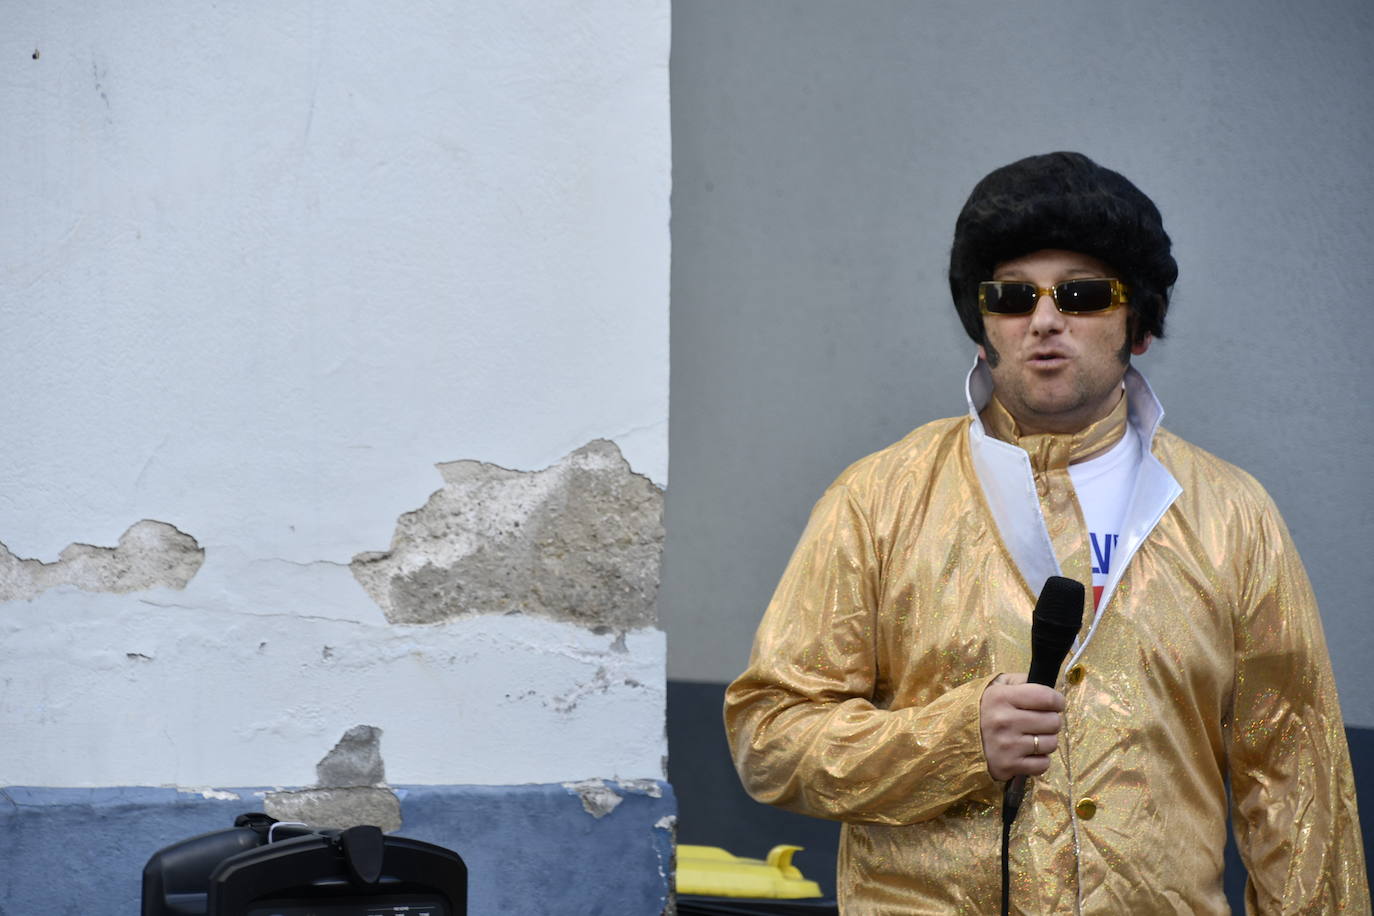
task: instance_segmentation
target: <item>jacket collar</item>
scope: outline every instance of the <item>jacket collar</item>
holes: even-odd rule
[[[1163,407],[1145,377],[1133,366],[1129,366],[1123,379],[1128,407],[1128,421],[1139,435],[1146,453],[1151,450],[1154,436],[1164,416]],[[967,377],[965,388],[967,405],[977,436],[989,438],[978,415],[990,401],[994,387],[990,369],[984,359],[977,357]]]
[[[988,507],[1002,541],[1022,577],[1032,601],[1048,577],[1061,574],[1037,495],[1029,457],[1023,449],[990,436],[978,416],[994,390],[989,367],[978,357],[966,380],[966,395],[971,421],[969,432],[970,456]],[[1143,375],[1129,366],[1124,377],[1129,422],[1137,433],[1141,451],[1139,468],[1133,485],[1131,498],[1114,555],[1114,563],[1087,637],[1075,643],[1072,659],[1077,659],[1086,648],[1122,576],[1135,555],[1183,489],[1152,452],[1153,441],[1165,411]]]

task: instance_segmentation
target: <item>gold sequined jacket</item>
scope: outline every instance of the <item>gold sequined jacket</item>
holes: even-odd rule
[[[1249,873],[1247,908],[1253,913],[1368,913],[1370,906],[1352,776],[1336,692],[1311,587],[1287,530],[1266,492],[1250,475],[1158,428],[1162,412],[1142,376],[1130,369],[1125,379],[1130,419],[1142,442],[1142,462],[1117,547],[1122,556],[1057,685],[1068,700],[1060,746],[1046,775],[1032,780],[1011,835],[1012,910],[1026,914],[1227,914],[1222,877],[1230,778],[1238,843]],[[837,885],[842,911],[850,916],[999,912],[1001,786],[988,775],[978,724],[980,694],[995,674],[1028,669],[1030,616],[1041,583],[1057,570],[1023,451],[986,435],[976,415],[991,393],[991,378],[980,364],[969,377],[970,416],[933,422],[847,469],[820,499],[760,626],[747,671],[726,691],[726,726],[737,768],[748,791],[759,801],[843,822]]]

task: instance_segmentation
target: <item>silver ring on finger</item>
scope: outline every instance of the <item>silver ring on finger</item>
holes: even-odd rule
[[[1037,733],[1033,735],[1031,735],[1033,743],[1033,755],[1037,756],[1041,754],[1040,743],[1040,737]]]

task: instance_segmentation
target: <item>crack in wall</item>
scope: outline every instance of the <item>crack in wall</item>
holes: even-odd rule
[[[131,525],[120,537],[116,547],[103,547],[74,542],[65,548],[54,563],[45,563],[37,559],[19,558],[0,542],[0,602],[30,599],[51,588],[68,585],[90,592],[107,592],[120,594],[157,588],[184,589],[203,564],[206,552],[193,537],[164,522],[146,519]]]
[[[234,613],[245,617],[263,620],[286,620],[335,624],[360,630],[370,626],[369,622],[344,618],[304,613],[254,611],[246,608],[235,608]],[[189,605],[155,601],[141,597],[138,602],[145,605],[165,610],[206,611],[208,606],[200,605]]]
[[[301,561],[278,557],[259,557],[248,561],[249,566],[276,564],[282,564],[301,569],[310,569],[322,567],[333,568],[344,568],[347,564],[338,561],[328,560],[319,560]]]
[[[613,441],[595,440],[542,471],[521,472],[467,459],[438,465],[445,483],[421,508],[401,515],[389,551],[359,553],[350,564],[354,575],[392,623],[433,623],[471,614],[526,614],[619,631],[655,625],[662,536],[663,491],[642,475],[634,474]]]

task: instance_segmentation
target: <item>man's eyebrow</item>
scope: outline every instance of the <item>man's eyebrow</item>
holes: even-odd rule
[[[1110,277],[1114,275],[1112,271],[1103,272],[1093,268],[1084,266],[1065,269],[1063,276],[1068,279]],[[1013,268],[1002,271],[994,271],[991,279],[996,282],[1021,282],[1030,283],[1031,281],[1025,279],[1019,271]]]

